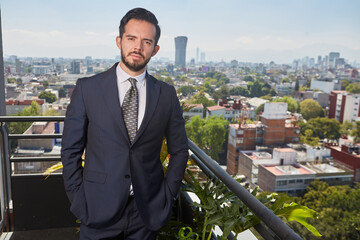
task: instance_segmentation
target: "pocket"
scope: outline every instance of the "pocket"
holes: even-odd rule
[[[95,183],[104,184],[106,182],[107,174],[105,173],[94,171],[86,171],[84,174],[84,180]]]

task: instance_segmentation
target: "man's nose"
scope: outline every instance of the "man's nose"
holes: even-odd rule
[[[134,49],[135,48],[137,50],[142,51],[143,47],[142,41],[141,40],[137,40],[135,43]]]

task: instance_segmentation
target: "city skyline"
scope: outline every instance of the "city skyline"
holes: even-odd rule
[[[162,35],[159,42],[160,50],[156,57],[161,58],[175,59],[175,51],[174,36],[188,36],[187,62],[196,57],[196,49],[206,53],[206,61],[229,61],[233,59],[243,62],[265,62],[274,61],[278,63],[289,63],[293,60],[307,56],[315,58],[319,55],[324,56],[332,52],[340,52],[341,56],[351,63],[355,61],[360,62],[360,31],[358,27],[360,20],[360,16],[357,12],[360,6],[360,2],[355,0],[337,1],[313,1],[309,0],[301,1],[281,1],[271,2],[263,0],[255,1],[229,1],[225,2],[211,1],[165,1],[157,0],[149,2],[143,1],[106,1],[106,4],[97,0],[79,1],[45,2],[38,0],[20,1],[1,0],[1,7],[4,54],[22,57],[50,57],[81,58],[88,56],[95,58],[105,58],[114,59],[119,52],[115,44],[115,38],[118,33],[118,27],[121,17],[130,9],[136,7],[144,7],[153,12],[158,18],[162,31]]]

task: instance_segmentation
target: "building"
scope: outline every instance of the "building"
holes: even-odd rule
[[[36,139],[19,139],[17,148],[14,155],[17,157],[46,156],[55,156],[60,154],[60,140],[45,138],[40,138]],[[45,122],[34,122],[23,134],[48,134],[61,133],[63,129],[63,123]],[[14,169],[15,173],[41,173],[51,166],[57,163],[56,161],[51,161],[49,162],[20,162],[15,164]]]
[[[353,180],[357,182],[360,182],[360,144],[353,144],[352,140],[341,138],[339,139],[339,143],[338,145],[326,144],[325,146],[331,150],[331,156],[335,161],[340,162],[344,164],[348,167],[353,170]]]
[[[332,162],[321,162],[305,163],[305,165],[297,163],[296,154],[295,149],[285,148],[280,149],[278,148],[273,150],[273,161],[276,163],[260,163],[257,168],[258,174],[257,182],[260,188],[265,191],[276,192],[283,192],[294,196],[299,195],[305,191],[307,186],[314,180],[317,179],[326,182],[330,185],[343,185],[352,183],[353,172],[348,168],[340,164],[335,164]]]
[[[187,37],[185,36],[177,36],[179,37],[175,37],[175,50],[176,48],[175,55],[175,66],[181,67],[185,67],[186,65],[186,55]]]
[[[207,107],[206,113],[206,117],[216,116],[220,117],[222,115],[226,120],[231,121],[239,118],[240,114],[241,108],[240,100],[232,99],[225,99],[219,101],[219,105]]]
[[[261,118],[261,122],[253,123],[246,123],[246,121],[242,121],[238,124],[230,124],[229,127],[228,146],[227,165],[227,172],[234,175],[237,171],[237,167],[239,163],[239,152],[246,150],[254,150],[258,146],[262,145],[271,147],[278,146],[282,146],[289,143],[298,143],[299,139],[300,131],[299,127],[295,125],[292,119],[287,119],[286,113],[287,109],[287,103],[275,102],[265,103],[264,112],[263,116]]]
[[[336,90],[340,90],[341,88],[341,81],[337,79],[326,78],[318,79],[314,78],[311,80],[311,84],[310,88],[314,90],[320,90],[330,94],[330,92]]]
[[[330,96],[330,101],[328,117],[333,118],[343,123],[347,121],[351,122],[360,121],[360,106],[359,108],[360,102],[360,94],[352,94],[348,92],[344,91],[331,91]]]
[[[71,73],[74,74],[80,74],[80,63],[79,61],[75,61],[75,60],[71,62]]]
[[[185,105],[192,108],[189,111],[185,112],[183,112],[183,115],[184,119],[189,119],[193,117],[194,116],[200,116],[200,118],[203,118],[204,116],[204,108],[202,104],[187,104]]]
[[[340,56],[340,53],[338,52],[330,52],[329,55],[329,60],[328,65],[329,67],[333,67],[335,66],[336,58],[337,60]]]
[[[320,91],[298,91],[294,92],[294,98],[300,102],[306,99],[312,99],[316,101],[320,104],[321,107],[325,108],[329,106],[330,98],[330,94]]]

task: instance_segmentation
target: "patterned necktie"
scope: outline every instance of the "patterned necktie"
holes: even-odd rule
[[[138,110],[138,92],[136,86],[136,81],[138,81],[134,78],[129,78],[128,80],[131,84],[131,86],[125,95],[122,106],[122,111],[123,117],[126,127],[130,141],[130,143],[132,143],[135,137],[137,132]]]

